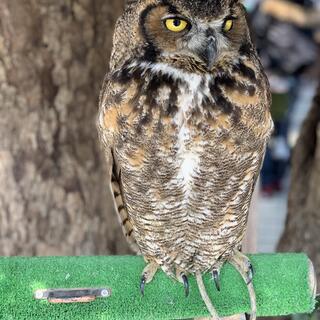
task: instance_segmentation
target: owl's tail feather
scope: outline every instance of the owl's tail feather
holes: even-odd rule
[[[196,275],[196,279],[201,296],[206,306],[212,317],[212,320],[218,320],[220,319],[209,297],[205,288],[203,280],[202,275],[200,272],[196,272],[195,277]]]

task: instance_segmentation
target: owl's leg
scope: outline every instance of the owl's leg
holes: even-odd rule
[[[145,284],[147,284],[151,282],[153,278],[159,267],[159,265],[155,262],[151,262],[147,264],[142,273],[140,285],[140,290],[142,295],[144,296],[145,286]]]
[[[176,276],[177,280],[183,284],[184,285],[185,295],[187,298],[189,295],[189,283],[187,275],[181,270],[177,269],[176,270]]]
[[[249,319],[251,320],[255,320],[256,318],[256,297],[252,281],[253,279],[253,275],[254,273],[252,265],[250,262],[249,258],[247,257],[239,251],[235,250],[233,255],[229,260],[229,261],[237,270],[241,275],[246,284],[247,284],[250,298],[251,306],[251,313]],[[248,318],[248,316],[246,313],[246,318]]]

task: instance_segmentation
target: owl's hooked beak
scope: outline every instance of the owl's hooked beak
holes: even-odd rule
[[[198,55],[201,60],[205,63],[208,70],[211,70],[216,60],[217,55],[217,51],[216,38],[212,35],[207,38],[205,43],[198,52]]]

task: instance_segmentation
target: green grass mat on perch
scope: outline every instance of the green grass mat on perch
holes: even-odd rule
[[[208,316],[208,312],[199,292],[195,279],[190,276],[190,294],[186,299],[183,285],[167,277],[162,271],[158,271],[153,281],[146,286],[144,298],[141,294],[139,288],[140,276],[145,264],[141,257],[129,256],[110,256],[106,257],[50,257],[28,258],[21,257],[7,258],[0,258],[0,319],[8,320],[37,319],[89,320],[122,319],[182,319]],[[258,316],[275,316],[300,313],[311,313],[315,307],[315,278],[311,262],[305,254],[258,254],[250,256],[255,272],[253,283],[257,298],[257,310]],[[225,316],[250,312],[250,307],[248,290],[239,273],[231,265],[226,264],[221,272],[221,292],[217,291],[210,274],[204,275],[204,280],[207,291],[220,316]],[[35,300],[34,293],[40,289],[53,289],[57,288],[107,288],[112,290],[111,296],[106,298],[100,298],[88,303],[58,304],[50,303],[46,300]]]

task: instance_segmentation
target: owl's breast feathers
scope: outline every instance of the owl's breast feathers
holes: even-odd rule
[[[233,248],[240,243],[244,233],[251,196],[272,127],[272,122],[269,111],[269,98],[268,83],[263,73],[255,68],[261,64],[240,58],[236,63],[219,67],[209,74],[197,74],[189,73],[162,63],[129,62],[120,69],[111,73],[101,96],[99,124],[101,138],[107,150],[112,150],[121,171],[121,182],[124,201],[135,239],[143,254],[154,259],[164,268],[176,266],[191,272],[197,270],[204,271],[212,267],[219,258],[228,256]]]

